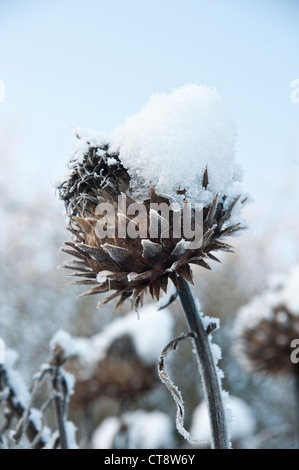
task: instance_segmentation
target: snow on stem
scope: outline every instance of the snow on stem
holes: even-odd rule
[[[24,397],[19,395],[16,391],[14,384],[11,383],[9,379],[9,374],[4,364],[0,364],[0,393],[3,394],[2,398],[6,405],[10,413],[10,416],[14,416],[20,420],[26,411],[26,406],[24,403]],[[38,449],[43,448],[46,444],[46,442],[41,434],[40,430],[35,420],[29,414],[27,417],[26,430],[26,434],[29,442],[34,442],[33,448]],[[14,375],[15,380],[21,381],[19,374],[15,372]],[[21,383],[25,388],[25,384]],[[6,430],[4,426],[3,431]]]
[[[207,400],[211,427],[212,441],[212,448],[219,449],[230,449],[230,444],[228,434],[224,408],[219,380],[208,336],[208,332],[205,329],[189,285],[182,277],[178,277],[180,299],[184,310],[189,328],[194,335],[194,340],[198,356],[205,394]]]
[[[165,369],[165,359],[169,351],[175,350],[180,342],[188,338],[194,338],[194,334],[190,332],[189,333],[180,335],[170,342],[163,350],[160,356],[158,366],[158,370],[159,376],[161,380],[166,386],[170,392],[175,402],[177,408],[176,421],[176,426],[179,433],[188,441],[193,444],[200,444],[199,440],[193,438],[188,431],[184,428],[184,402],[181,393],[176,385],[172,381],[167,373]]]

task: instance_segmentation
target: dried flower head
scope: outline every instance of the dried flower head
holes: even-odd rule
[[[75,358],[69,362],[68,369],[76,378],[76,385],[75,392],[71,402],[72,407],[84,407],[96,400],[106,397],[122,400],[128,400],[133,401],[151,390],[159,382],[156,370],[156,364],[144,364],[138,354],[130,336],[125,334],[113,341],[107,350],[105,357],[99,360],[91,375],[87,376],[82,375],[82,371],[86,373],[86,363],[84,367]]]
[[[126,299],[130,298],[136,307],[141,302],[146,289],[159,300],[161,290],[166,292],[169,278],[177,287],[177,275],[193,283],[191,264],[210,269],[208,259],[218,261],[212,252],[219,251],[233,251],[224,239],[242,228],[243,220],[240,216],[240,210],[246,199],[239,187],[240,172],[234,161],[234,128],[223,110],[223,105],[216,92],[207,88],[190,85],[174,91],[169,95],[154,95],[146,107],[107,139],[79,139],[83,146],[72,161],[70,175],[59,187],[60,198],[64,201],[70,221],[69,228],[74,236],[74,240],[66,243],[63,251],[74,256],[76,260],[64,267],[74,270],[73,275],[79,278],[75,283],[93,286],[84,295],[115,291],[102,301],[99,306],[116,297],[120,298],[116,308]],[[114,209],[116,231],[111,231],[110,218],[106,219],[106,233],[98,229],[104,215],[98,206],[103,203],[109,203]],[[190,234],[186,236],[184,208],[195,203],[202,203],[202,227],[198,223],[196,210],[192,207],[189,212]],[[137,204],[143,205],[143,217],[136,217],[136,211],[129,210]],[[196,230],[201,230],[201,243],[195,246],[190,244],[196,237]],[[120,214],[118,198],[125,195],[124,211]],[[158,205],[169,208],[167,221]],[[153,234],[150,229],[153,219],[159,229]],[[126,236],[119,236],[120,224],[124,224]],[[179,204],[180,210],[173,209],[172,203]],[[131,235],[127,236],[130,225]]]
[[[165,342],[169,341],[173,334],[174,323],[173,316],[167,308],[160,312],[152,304],[140,310],[140,321],[136,323],[136,315],[131,313],[115,319],[106,326],[100,333],[89,338],[71,338],[64,332],[60,332],[55,337],[55,350],[61,351],[63,356],[69,357],[66,369],[74,375],[76,379],[75,392],[71,400],[71,406],[77,408],[83,408],[92,402],[107,397],[132,402],[153,389],[159,382],[157,370],[156,359]],[[157,339],[155,327],[157,320],[163,330]]]
[[[235,337],[236,341],[235,352],[236,356],[240,361],[249,371],[260,372],[272,375],[281,374],[289,374],[298,373],[298,364],[294,364],[291,359],[292,348],[291,344],[293,340],[299,337],[299,303],[298,298],[299,276],[299,269],[295,267],[288,277],[282,280],[279,285],[273,286],[261,296],[255,298],[247,305],[241,308],[238,314],[235,327]]]

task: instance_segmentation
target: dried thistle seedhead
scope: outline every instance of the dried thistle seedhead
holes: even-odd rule
[[[64,201],[67,214],[70,216],[71,223],[74,216],[81,216],[88,217],[88,215],[93,216],[96,207],[101,199],[108,200],[115,198],[123,192],[126,192],[129,187],[129,176],[126,170],[121,163],[116,153],[108,153],[109,146],[106,144],[97,147],[90,145],[82,160],[75,158],[70,162],[69,166],[71,171],[69,177],[58,186],[59,194],[60,199]],[[78,134],[76,138],[80,139]]]
[[[203,225],[202,244],[197,248],[189,249],[185,239],[176,236],[171,230],[174,212],[169,211],[169,234],[167,238],[163,237],[162,229],[155,237],[151,237],[148,225],[153,213],[151,208],[153,203],[170,205],[171,201],[167,198],[157,194],[153,188],[150,189],[150,197],[143,201],[147,216],[146,238],[121,238],[117,236],[101,238],[97,230],[97,224],[102,216],[97,214],[97,205],[102,201],[110,202],[117,212],[118,195],[126,193],[126,206],[136,202],[130,195],[130,176],[121,163],[118,154],[109,154],[109,145],[97,148],[91,146],[81,161],[73,160],[71,168],[71,175],[59,187],[60,198],[64,201],[70,220],[69,228],[75,239],[67,242],[62,250],[75,258],[73,262],[63,267],[75,271],[70,275],[78,277],[74,284],[91,285],[91,289],[81,295],[98,294],[115,291],[99,303],[99,307],[116,297],[120,298],[116,308],[120,306],[124,300],[130,298],[136,307],[141,303],[144,293],[148,290],[152,297],[159,299],[161,290],[166,292],[169,278],[177,288],[177,276],[181,276],[193,284],[191,265],[194,264],[209,269],[208,259],[218,261],[212,252],[219,251],[232,251],[231,246],[224,242],[224,238],[241,229],[240,223],[230,224],[231,214],[240,197],[233,199],[230,204],[226,204],[226,197],[216,195],[211,203],[203,209]],[[209,183],[209,175],[207,167],[202,178],[202,187],[206,189]],[[165,221],[158,211],[155,216],[162,228]],[[134,217],[126,214],[126,223],[133,222]],[[191,224],[194,228],[195,214],[193,209]],[[179,195],[184,195],[184,187],[177,190]],[[180,221],[183,234],[183,216]],[[141,228],[136,223],[136,230]]]
[[[71,407],[76,408],[85,407],[90,403],[101,398],[106,397],[122,400],[134,401],[146,393],[153,389],[158,382],[158,378],[155,364],[145,364],[139,356],[133,343],[132,338],[128,335],[124,334],[113,341],[107,350],[104,358],[100,359],[87,377],[86,374],[86,367],[74,358],[69,361],[67,368],[76,378],[75,393],[71,401]]]
[[[299,372],[298,364],[294,364],[290,358],[292,350],[291,343],[295,335],[299,333],[299,317],[292,314],[286,306],[274,307],[271,317],[261,319],[260,322],[253,327],[248,327],[244,329],[242,334],[238,339],[238,353],[243,356],[243,361],[250,370],[272,375],[283,374],[291,374]]]
[[[292,345],[293,340],[299,336],[299,305],[298,300],[299,272],[299,267],[294,267],[287,276],[278,276],[279,284],[272,285],[272,281],[276,276],[272,277],[271,284],[269,288],[262,294],[252,299],[248,304],[241,308],[237,316],[234,333],[235,345],[235,353],[238,360],[249,370],[255,372],[259,372],[271,375],[284,374],[299,374],[299,366],[292,361],[291,355],[293,350]]]
[[[284,374],[294,374],[299,372],[298,364],[294,364],[291,360],[291,355],[292,351],[291,344],[295,336],[299,334],[299,317],[294,314],[284,304],[273,308],[271,316],[263,318],[253,327],[244,328],[242,333],[237,339],[237,344],[236,348],[237,354],[243,364],[250,370],[256,372],[260,372],[271,375]]]

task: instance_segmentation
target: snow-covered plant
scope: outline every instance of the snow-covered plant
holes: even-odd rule
[[[299,266],[294,266],[287,275],[277,275],[270,277],[268,289],[262,294],[254,298],[239,310],[234,329],[235,344],[234,348],[236,357],[245,368],[252,373],[259,373],[261,377],[270,376],[274,377],[279,376],[292,378],[294,382],[295,396],[295,401],[298,407],[299,387],[299,302]],[[298,410],[296,413],[297,441],[299,437]]]
[[[60,198],[64,201],[71,231],[74,237],[62,250],[74,256],[74,261],[66,266],[79,279],[74,283],[92,286],[84,295],[110,293],[98,306],[118,297],[117,309],[128,298],[136,309],[141,304],[146,290],[158,300],[162,291],[167,292],[170,280],[179,293],[196,346],[213,428],[212,446],[218,448],[229,447],[219,379],[208,336],[209,326],[203,323],[189,285],[193,281],[192,264],[210,269],[209,260],[219,261],[213,253],[217,251],[232,251],[225,239],[245,226],[240,210],[247,199],[240,186],[242,173],[235,161],[235,127],[221,98],[215,90],[203,86],[186,85],[167,94],[155,94],[139,112],[130,118],[109,136],[91,133],[85,137],[78,132],[79,144],[70,165],[70,174],[59,186]]]
[[[238,360],[249,370],[253,372],[258,372],[273,376],[277,374],[294,375],[299,375],[299,367],[296,361],[292,361],[292,354],[294,347],[299,345],[299,298],[298,292],[299,284],[299,267],[295,266],[286,276],[272,276],[269,287],[264,293],[254,298],[239,310],[235,324],[235,353]],[[291,345],[297,338],[298,344]]]
[[[54,337],[51,342],[51,356],[49,362],[41,366],[39,371],[33,376],[33,384],[30,391],[22,376],[15,367],[18,356],[14,350],[5,350],[5,363],[0,364],[0,404],[4,410],[5,421],[0,430],[0,443],[4,448],[14,447],[18,448],[49,449],[60,448],[64,449],[77,448],[75,437],[76,429],[73,423],[67,420],[69,397],[73,393],[74,377],[62,368],[71,352],[65,347],[61,348]],[[47,380],[50,386],[50,392],[44,401],[40,402],[40,398],[42,386]],[[47,424],[50,411],[55,419],[55,424],[52,430]],[[70,342],[68,336],[64,333],[64,345]]]
[[[120,303],[129,298],[138,306],[146,289],[158,299],[161,289],[166,291],[169,277],[178,289],[178,275],[193,283],[191,265],[198,265],[210,269],[207,260],[216,259],[212,252],[232,250],[223,239],[242,228],[241,208],[247,197],[242,193],[239,183],[241,172],[234,160],[235,128],[217,92],[208,88],[189,85],[176,90],[169,94],[154,95],[142,110],[130,118],[109,137],[95,134],[79,136],[79,146],[70,165],[70,175],[59,186],[60,197],[64,200],[70,220],[70,228],[75,237],[75,242],[67,242],[63,250],[76,257],[74,264],[68,266],[78,278],[77,283],[93,286],[85,295],[116,291],[99,304],[120,296]],[[193,229],[189,237],[190,243],[196,229],[194,205],[199,203],[203,205],[201,239],[197,247],[190,248],[186,239],[185,219],[181,214],[183,206],[187,201],[191,205],[190,224]],[[106,230],[100,230],[105,209],[107,212],[109,203],[116,212],[105,219]],[[159,229],[152,238],[150,227],[156,220]],[[169,208],[166,221],[163,211]],[[175,219],[180,218],[173,231]],[[119,195],[126,195],[120,202]]]
[[[72,338],[74,347],[66,368],[76,377],[76,391],[71,401],[71,407],[77,411],[81,408],[85,411],[92,402],[98,401],[106,397],[120,401],[128,406],[154,389],[160,381],[157,372],[157,358],[165,344],[170,341],[173,335],[174,319],[169,309],[158,311],[155,305],[151,304],[139,310],[140,321],[136,321],[136,314],[132,312],[115,319],[102,329],[99,333],[87,338],[83,337]],[[64,350],[64,337],[62,331],[56,338],[57,343]],[[160,334],[157,336],[156,327],[157,322],[160,326]],[[62,336],[62,341],[58,340]]]

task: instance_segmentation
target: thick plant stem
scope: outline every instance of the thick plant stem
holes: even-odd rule
[[[219,449],[228,449],[230,446],[221,391],[219,381],[213,356],[211,350],[207,332],[205,330],[192,293],[189,285],[185,279],[178,277],[179,287],[179,295],[186,317],[189,328],[193,334],[201,370],[202,378],[208,405],[212,436],[212,448]]]

